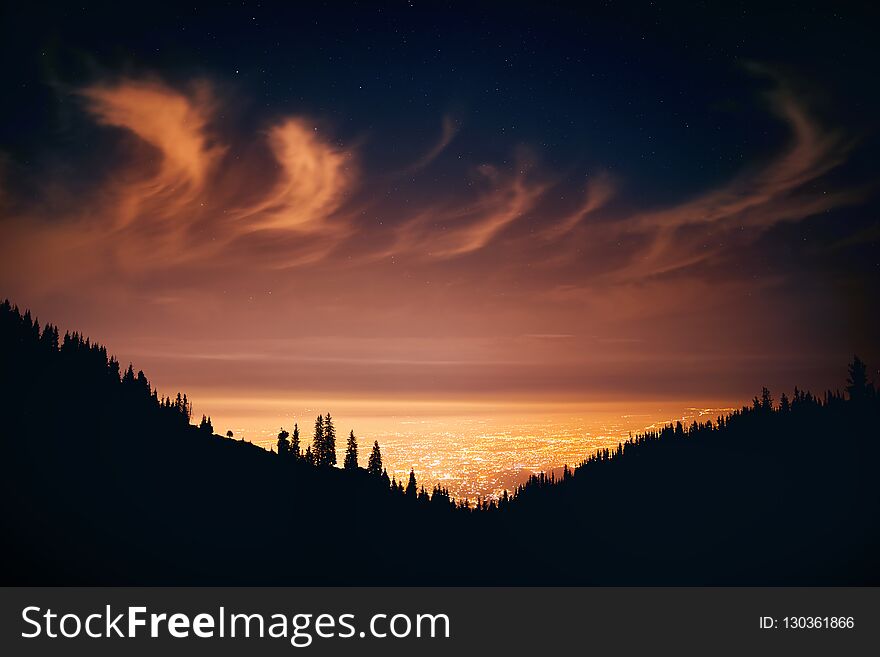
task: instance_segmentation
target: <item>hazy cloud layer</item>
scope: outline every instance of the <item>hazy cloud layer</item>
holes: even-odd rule
[[[49,215],[41,208],[60,206],[18,198],[3,211],[0,273],[10,295],[52,318],[83,323],[114,347],[155,365],[166,382],[194,376],[192,361],[223,362],[226,370],[205,369],[204,385],[222,375],[254,385],[261,375],[278,387],[348,388],[445,394],[481,387],[490,392],[600,391],[641,376],[638,393],[663,378],[656,373],[701,353],[705,363],[752,363],[778,356],[766,369],[779,373],[790,354],[842,332],[821,321],[779,353],[780,336],[801,321],[840,311],[833,300],[808,305],[805,299],[780,299],[785,279],[742,280],[738,264],[773,228],[858,202],[866,191],[814,184],[845,161],[855,142],[841,130],[824,127],[782,81],[768,98],[769,108],[790,130],[788,145],[766,161],[748,164],[735,178],[667,207],[633,207],[626,195],[638,182],[600,170],[584,172],[579,187],[512,144],[510,162],[461,162],[461,185],[414,193],[400,204],[400,187],[428,173],[455,143],[459,125],[442,117],[440,138],[400,175],[370,169],[357,146],[344,144],[309,116],[280,116],[247,135],[224,133],[223,106],[236,100],[219,95],[206,79],[178,88],[159,80],[121,78],[78,89],[82,107],[93,122],[115,132],[125,156],[121,165],[98,175],[77,202]],[[144,338],[166,332],[172,341],[151,353]],[[710,281],[701,267],[727,261],[725,275]],[[694,387],[706,368],[692,358],[685,369]],[[39,185],[49,198],[65,181],[46,179]],[[279,353],[275,339],[293,340]],[[15,197],[15,190],[1,189],[0,198]],[[228,340],[246,341],[229,351]],[[297,365],[309,380],[295,376]]]

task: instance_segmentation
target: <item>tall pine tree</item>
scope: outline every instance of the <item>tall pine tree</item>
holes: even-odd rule
[[[371,453],[368,460],[367,471],[372,475],[381,476],[383,472],[382,458],[378,441],[374,441]]]
[[[851,400],[856,401],[860,401],[867,397],[869,388],[867,373],[867,366],[858,356],[854,356],[852,362],[848,365],[847,391]]]
[[[411,498],[415,498],[417,494],[417,483],[413,468],[411,470],[405,492],[406,496]]]
[[[319,464],[332,467],[336,465],[337,461],[336,452],[335,430],[330,413],[328,412],[325,417],[324,422],[323,458]]]
[[[324,451],[324,418],[320,414],[316,419],[313,439],[310,453],[312,461],[316,464],[321,464]]]
[[[352,430],[350,433],[347,443],[347,447],[344,462],[344,469],[350,470],[354,470],[358,468],[358,447],[356,438]]]
[[[291,441],[290,450],[291,455],[294,460],[298,460],[301,458],[300,443],[300,439],[298,427],[298,424],[295,423]]]

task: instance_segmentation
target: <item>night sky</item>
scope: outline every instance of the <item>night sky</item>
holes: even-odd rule
[[[162,388],[250,395],[446,400],[528,400],[747,399],[760,387],[842,387],[846,362],[857,352],[877,371],[880,267],[877,173],[880,60],[876,37],[878,11],[841,4],[699,3],[678,10],[659,2],[573,7],[551,3],[412,3],[233,3],[163,8],[156,3],[87,4],[4,3],[0,17],[2,99],[0,111],[0,294],[65,328],[81,329],[146,371]]]

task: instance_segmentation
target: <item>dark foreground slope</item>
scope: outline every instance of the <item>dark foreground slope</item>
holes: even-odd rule
[[[159,400],[144,377],[122,373],[104,349],[74,335],[61,338],[5,304],[0,309],[0,398],[4,399],[0,429],[1,522],[3,549],[1,584],[460,584],[880,584],[878,561],[878,402],[867,387],[852,400],[830,395],[821,401],[801,395],[783,411],[767,403],[734,415],[722,426],[698,426],[641,437],[615,454],[593,459],[560,482],[532,481],[510,502],[476,511],[457,509],[440,495],[430,501],[390,491],[380,477],[308,465],[190,427],[186,404]]]
[[[854,402],[831,394],[821,401],[802,395],[788,408],[759,404],[722,419],[721,423],[695,425],[687,429],[669,427],[624,445],[621,453],[596,456],[564,482],[542,486],[539,480],[517,496],[514,515],[557,528],[549,555],[577,570],[574,579],[617,583],[770,585],[880,584],[880,501],[878,407],[876,399]],[[579,560],[581,554],[594,561]]]

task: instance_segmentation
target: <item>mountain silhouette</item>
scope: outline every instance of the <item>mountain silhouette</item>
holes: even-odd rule
[[[744,585],[880,585],[880,486],[878,476],[880,401],[863,362],[853,359],[844,393],[828,391],[820,397],[798,390],[775,401],[767,389],[749,406],[711,422],[670,426],[634,437],[614,450],[603,450],[560,476],[537,475],[498,501],[456,502],[444,489],[421,489],[413,472],[406,482],[388,481],[378,443],[360,450],[368,468],[358,468],[358,444],[353,431],[345,442],[344,467],[337,467],[335,430],[329,413],[315,421],[315,451],[300,449],[300,427],[279,433],[278,452],[270,452],[233,437],[216,435],[209,416],[194,425],[187,395],[159,396],[143,373],[122,366],[100,345],[77,333],[60,336],[57,327],[40,324],[7,301],[0,305],[0,393],[4,402],[1,441],[3,585],[465,584]]]

